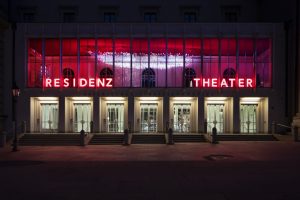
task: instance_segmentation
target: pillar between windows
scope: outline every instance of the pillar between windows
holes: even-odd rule
[[[62,96],[60,96],[59,99],[59,121],[58,125],[59,129],[58,127],[59,132],[63,133],[66,132],[65,126],[65,122],[66,124],[67,122],[65,118],[65,98]]]
[[[233,133],[235,134],[239,134],[240,132],[240,101],[239,97],[235,96],[233,100],[233,112],[234,110],[233,115]]]
[[[170,123],[169,108],[170,110],[169,106],[170,108],[169,96],[164,96],[163,99],[163,132],[167,131],[169,127],[170,128],[172,128],[173,127],[171,123]]]
[[[198,99],[198,118],[197,123],[198,123],[196,127],[198,128],[198,132],[201,133],[206,133],[206,129],[205,125],[206,127],[205,118],[206,118],[205,116],[204,105],[205,107],[204,102],[204,98],[203,96],[199,96]]]
[[[134,131],[134,126],[135,128],[134,123],[135,123],[134,120],[134,112],[135,114],[134,107],[134,96],[132,96],[131,93],[128,97],[128,124],[125,124],[125,127],[128,128],[131,133],[135,132]]]
[[[100,115],[99,117],[100,113],[100,101],[98,96],[94,96],[93,101],[93,132],[95,133],[100,132],[100,128],[99,124],[100,118],[99,119]]]

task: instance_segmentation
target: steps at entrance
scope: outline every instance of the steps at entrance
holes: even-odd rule
[[[153,134],[151,135],[147,134],[149,135],[143,134],[133,134],[132,138],[132,142],[130,143],[135,144],[164,144],[166,143],[165,139],[165,135],[163,134]]]
[[[19,145],[24,146],[79,146],[80,144],[80,135],[78,134],[67,134],[63,133],[53,134],[39,134],[33,133],[35,134],[24,134],[19,140]]]
[[[101,145],[118,144],[123,144],[124,136],[123,134],[95,134],[92,138],[89,143],[89,145]]]
[[[207,142],[203,134],[175,134],[173,135],[174,143],[185,143],[202,142]]]
[[[277,141],[276,137],[275,137],[271,134],[219,134],[218,136],[217,134],[217,139],[221,141]]]

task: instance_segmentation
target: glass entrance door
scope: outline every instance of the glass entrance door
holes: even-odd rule
[[[90,128],[91,116],[91,103],[74,103],[74,123],[73,121],[74,132],[79,132],[82,130],[84,130],[86,132],[90,132]]]
[[[207,130],[208,132],[212,132],[212,128],[215,127],[217,128],[217,132],[219,133],[223,133],[224,131],[224,104],[207,104]]]
[[[157,112],[158,104],[140,104],[141,110],[141,115],[140,128],[141,132],[157,132]]]
[[[240,121],[241,119],[240,125],[241,129],[241,133],[256,133],[257,131],[257,117],[256,113],[258,105],[256,104],[241,104],[240,111]]]
[[[119,104],[107,103],[106,109],[107,108],[106,114],[107,120],[107,131],[110,132],[123,132],[124,128],[124,104]]]
[[[175,132],[190,132],[191,110],[191,104],[174,104],[173,109],[174,117],[174,121],[173,128]]]
[[[56,103],[42,103],[40,104],[41,108],[41,113],[40,111],[41,119],[41,131],[44,132],[57,132],[58,128],[58,104]]]

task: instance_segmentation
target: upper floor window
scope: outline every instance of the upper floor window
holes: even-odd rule
[[[157,22],[157,13],[153,12],[145,12],[144,15],[144,22],[150,23]]]
[[[62,22],[71,23],[76,21],[77,11],[78,9],[75,7],[61,7],[60,10],[61,14]]]
[[[74,12],[64,12],[63,15],[63,22],[74,22],[75,20],[76,15],[75,14]]]
[[[193,22],[197,22],[197,16],[195,12],[185,12],[184,15],[184,22],[193,23]]]
[[[110,6],[102,5],[98,7],[99,13],[99,17],[103,19],[103,22],[110,23],[112,23],[117,22],[117,18],[119,11],[119,7],[117,6]]]
[[[225,23],[226,22],[238,22],[239,20],[240,10],[240,6],[222,6],[221,8]]]
[[[34,22],[35,20],[35,13],[29,13],[31,12],[27,13],[24,13],[23,16],[23,22]]]
[[[20,21],[23,22],[27,23],[34,22],[35,20],[36,12],[36,8],[34,7],[20,7],[19,10],[20,17]]]
[[[190,23],[197,22],[198,20],[199,12],[200,10],[200,6],[198,5],[195,5],[191,6],[180,6],[179,9],[183,17],[183,22]]]
[[[238,20],[238,16],[237,12],[231,12],[233,11],[229,12],[226,12],[224,13],[225,17],[225,21],[228,22],[237,22]]]
[[[160,6],[142,6],[140,9],[142,17],[143,17],[143,21],[147,23],[154,23],[158,21],[159,7]]]
[[[116,22],[116,13],[112,12],[104,12],[104,22],[110,23],[115,22]]]

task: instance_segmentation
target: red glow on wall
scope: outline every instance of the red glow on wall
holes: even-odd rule
[[[206,87],[226,87],[226,83],[230,85],[229,79],[237,79],[235,82],[235,87],[247,87],[247,83],[242,81],[251,79],[256,87],[272,87],[272,38],[228,38],[135,38],[131,39],[127,38],[100,38],[96,39],[92,38],[67,38],[59,39],[55,38],[37,39],[29,39],[27,53],[27,87],[44,87],[43,79],[60,80],[65,78],[78,80],[82,78],[88,80],[100,78],[113,78],[113,87],[144,87],[142,83],[145,76],[142,75],[148,67],[153,71],[152,78],[153,83],[151,87],[190,87],[193,78],[199,78],[204,81]],[[80,87],[79,84],[70,81],[68,87]],[[88,82],[88,86],[93,87],[93,82]],[[57,82],[53,82],[53,87],[59,84]],[[84,80],[81,85],[86,87]],[[228,81],[222,83],[223,78]],[[238,78],[242,78],[239,83]]]

